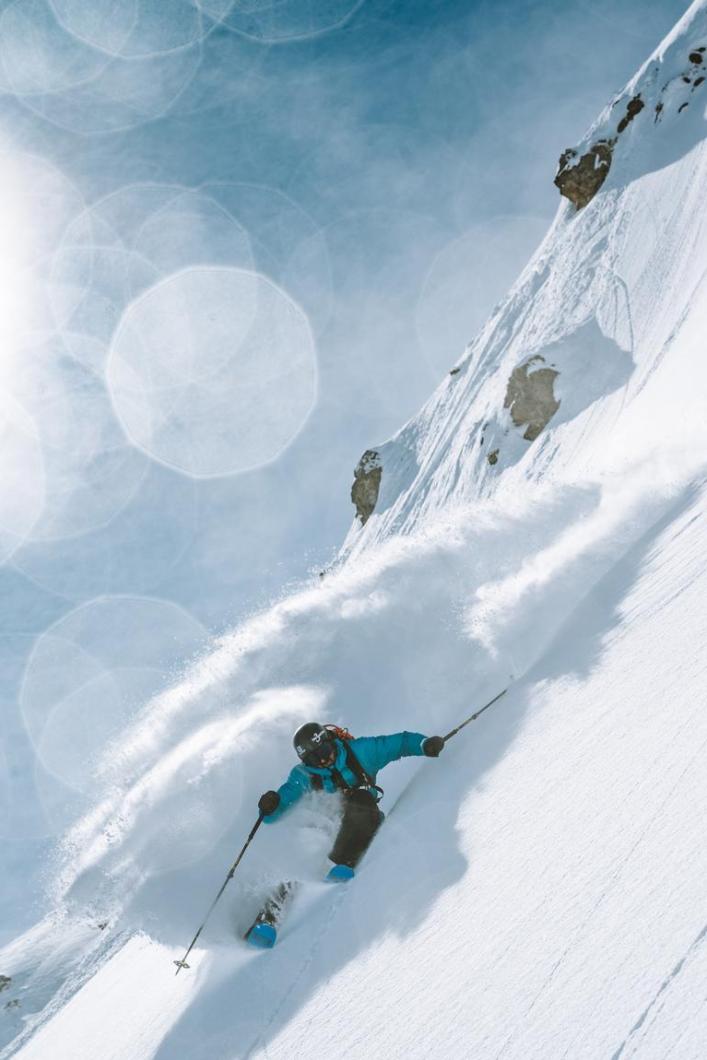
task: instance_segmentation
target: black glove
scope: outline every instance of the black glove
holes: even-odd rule
[[[259,800],[258,805],[261,815],[268,816],[276,811],[280,803],[280,796],[276,791],[270,790],[263,794]]]
[[[439,736],[432,736],[423,740],[422,745],[422,749],[424,754],[429,757],[438,757],[445,745],[445,742],[443,738]]]

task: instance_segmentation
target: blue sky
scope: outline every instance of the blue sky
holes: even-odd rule
[[[204,0],[202,8],[223,23],[198,18],[188,0],[134,0],[115,9],[105,2],[23,0],[0,6],[0,130],[5,174],[4,228],[39,248],[28,268],[33,294],[1,376],[21,435],[24,415],[34,417],[34,444],[22,444],[10,484],[21,481],[27,514],[0,568],[5,746],[0,768],[1,834],[10,860],[38,854],[81,806],[85,786],[57,767],[56,736],[65,717],[91,732],[91,696],[115,697],[116,730],[208,637],[331,561],[351,522],[351,473],[363,450],[385,440],[417,410],[519,272],[553,217],[559,199],[552,181],[559,152],[579,138],[613,93],[623,85],[686,8],[672,0],[475,3],[368,0],[293,0],[268,6]],[[252,347],[221,385],[224,349],[253,306],[244,272],[264,275],[257,304],[268,298],[267,320],[252,318]],[[134,448],[122,433],[128,421],[147,433],[162,414],[174,420],[154,450]],[[206,469],[217,445],[230,473],[213,478],[177,467],[186,441]],[[243,455],[245,432],[230,433],[237,416],[261,434],[263,464]],[[184,268],[201,269],[188,296],[164,283]],[[216,405],[194,403],[190,372]],[[138,400],[128,381],[143,372],[146,389]],[[179,347],[194,311],[193,347]],[[85,748],[88,757],[109,734],[100,729]]]

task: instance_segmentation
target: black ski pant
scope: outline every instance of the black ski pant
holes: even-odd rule
[[[354,789],[344,794],[344,813],[340,828],[329,857],[335,864],[343,864],[354,868],[365,852],[384,818],[384,814],[379,809],[373,795],[367,789]]]

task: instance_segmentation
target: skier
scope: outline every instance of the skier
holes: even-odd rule
[[[302,763],[293,768],[288,778],[277,791],[269,790],[261,796],[258,806],[265,823],[272,824],[304,794],[310,791],[341,792],[344,799],[344,810],[340,828],[329,856],[333,865],[326,878],[333,882],[345,881],[354,877],[354,869],[368,847],[384,818],[377,804],[383,792],[376,784],[376,774],[390,762],[410,756],[438,757],[446,742],[442,737],[404,731],[395,734],[370,737],[352,738],[346,730],[311,722],[299,727],[292,742]]]
[[[329,858],[335,863],[327,878],[335,881],[352,879],[355,868],[384,818],[377,804],[382,791],[375,783],[376,773],[387,764],[402,757],[424,755],[437,758],[447,742],[507,694],[508,688],[504,688],[491,699],[443,737],[404,732],[385,736],[354,739],[348,731],[334,726],[308,722],[295,733],[294,744],[302,763],[291,771],[287,781],[276,791],[267,791],[259,800],[259,816],[182,959],[174,961],[178,973],[183,968],[188,968],[187,959],[214,909],[263,821],[273,822],[306,791],[317,790],[332,792],[340,790],[346,799],[344,818]],[[243,938],[255,946],[270,948],[276,943],[278,923],[297,885],[291,882],[281,882],[267,900]]]

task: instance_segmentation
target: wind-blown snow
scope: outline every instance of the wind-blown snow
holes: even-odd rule
[[[696,1060],[707,1055],[704,799],[707,527],[705,315],[707,156],[699,85],[688,108],[655,116],[646,105],[623,134],[610,175],[593,201],[579,213],[565,202],[541,247],[504,302],[421,413],[383,447],[381,496],[365,527],[355,524],[335,568],[251,618],[195,664],[175,687],[148,702],[127,734],[109,748],[91,779],[93,807],[64,838],[51,873],[57,915],[0,952],[0,973],[12,977],[2,996],[23,1003],[5,1010],[7,1055],[29,1058],[314,1057],[332,1053],[348,1057],[621,1058]],[[507,684],[509,693],[433,760],[418,759],[390,766],[381,777],[389,818],[351,886],[333,891],[320,883],[336,823],[335,800],[311,795],[277,825],[262,827],[190,959],[192,968],[175,979],[172,960],[182,954],[256,817],[258,794],[281,781],[292,763],[291,732],[311,717],[345,723],[358,735],[406,728],[443,734]],[[536,440],[527,440],[504,404],[509,375],[534,356],[556,370],[559,408]],[[620,98],[660,90],[695,48],[707,45],[707,4],[697,3]],[[285,877],[308,882],[273,952],[253,953],[237,942],[269,886]]]

